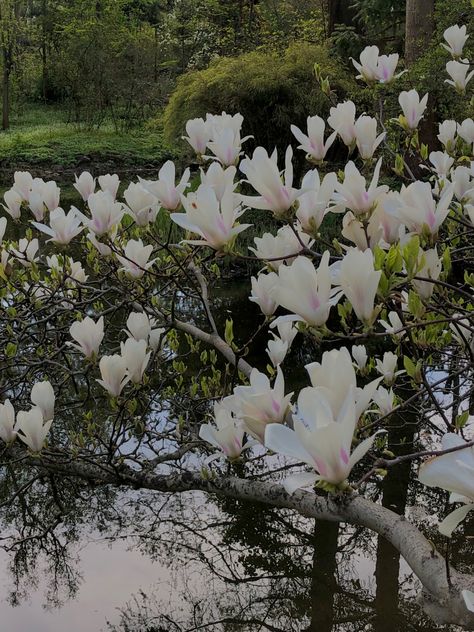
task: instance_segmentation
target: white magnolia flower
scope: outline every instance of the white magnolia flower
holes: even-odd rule
[[[353,345],[351,350],[353,358],[357,366],[360,371],[364,371],[366,367],[368,356],[366,347],[363,345]]]
[[[115,255],[123,267],[120,269],[133,278],[141,278],[147,270],[149,270],[154,264],[156,260],[148,261],[153,249],[153,245],[144,246],[142,239],[134,240],[133,239],[128,241],[124,249],[123,255]]]
[[[474,353],[474,329],[471,320],[467,317],[462,318],[460,313],[454,313],[452,322],[450,324],[450,328],[453,338],[464,348],[470,348]]]
[[[324,160],[327,152],[333,143],[338,133],[335,131],[324,141],[325,129],[325,120],[318,116],[307,117],[307,135],[302,132],[297,126],[291,124],[291,130],[293,134],[300,143],[298,149],[305,151],[309,160],[320,161]]]
[[[165,328],[156,328],[151,330],[149,337],[149,345],[153,352],[161,351],[165,341],[166,335],[165,337],[166,332]]]
[[[367,324],[371,324],[374,317],[374,304],[380,278],[382,272],[374,270],[374,260],[372,251],[368,249],[363,252],[357,249],[350,249],[346,254],[341,262],[339,274],[338,283],[344,294],[349,301],[357,317],[363,322]]]
[[[425,251],[421,251],[419,257],[419,261],[424,263],[415,276],[427,279],[431,279],[435,281],[439,278],[442,268],[442,263],[435,248]],[[431,296],[434,290],[435,284],[428,280],[413,279],[412,284],[417,293],[424,299],[428,300]]]
[[[127,319],[127,334],[137,340],[143,340],[148,341],[154,323],[154,319],[150,320],[149,316],[145,313],[141,312],[131,312]]]
[[[295,327],[294,322],[277,319],[271,323],[270,328],[276,328],[279,336],[281,340],[288,343],[288,348],[290,348],[299,330]]]
[[[451,537],[453,531],[474,507],[474,447],[469,447],[430,459],[421,465],[418,475],[420,482],[430,487],[439,487],[451,492],[450,503],[459,502],[464,504],[448,515],[439,525],[440,532],[447,537]],[[442,437],[442,451],[461,446],[466,442],[458,434],[448,433]]]
[[[201,168],[201,184],[211,187],[214,191],[219,202],[221,202],[225,194],[230,190],[234,191],[236,183],[234,182],[237,170],[233,165],[226,168],[223,168],[219,162],[213,161],[206,172]]]
[[[409,130],[415,130],[417,127],[426,109],[428,98],[428,93],[421,100],[416,90],[412,89],[413,90],[401,92],[399,96],[399,103],[402,109],[404,117],[401,124]]]
[[[2,404],[0,404],[0,438],[4,443],[9,444],[15,440],[17,433],[15,429],[15,411],[9,399],[8,399]]]
[[[461,166],[457,166],[451,173],[451,180],[453,184],[453,190],[455,198],[462,204],[471,203],[474,201],[474,183],[472,179],[473,175],[473,171],[471,167]]]
[[[205,121],[201,118],[196,118],[187,121],[185,129],[188,135],[182,138],[187,141],[198,155],[202,155],[205,153],[208,143],[211,138],[212,132],[209,121]]]
[[[62,245],[66,245],[70,243],[72,239],[80,233],[85,228],[81,224],[81,213],[73,206],[67,215],[62,208],[59,207],[50,212],[49,221],[50,226],[35,222],[31,222],[37,229],[51,237],[48,241]]]
[[[127,368],[125,360],[119,355],[114,355],[110,356],[103,356],[99,363],[99,367],[102,379],[96,381],[111,395],[115,397],[119,396],[124,386],[128,383],[129,379],[127,375]]]
[[[34,407],[27,411],[19,411],[17,415],[17,420],[15,428],[18,438],[22,441],[35,453],[40,452],[44,445],[46,437],[50,429],[53,420],[51,419],[45,423],[43,417],[42,410],[38,407]]]
[[[351,58],[354,66],[360,73],[357,78],[362,79],[369,83],[376,81],[383,83],[388,83],[402,75],[405,71],[395,75],[395,71],[399,60],[399,55],[395,53],[388,55],[379,55],[379,50],[377,46],[367,46],[360,55],[360,63]]]
[[[296,216],[304,231],[311,235],[316,235],[320,227],[323,220],[329,209],[329,204],[335,190],[337,182],[337,177],[335,173],[331,172],[325,175],[321,182],[318,170],[314,169],[307,172],[302,181],[302,190],[305,191],[298,199],[298,207],[296,212]]]
[[[32,263],[38,262],[37,254],[39,249],[39,241],[35,238],[30,241],[26,238],[21,238],[18,243],[18,249],[11,247],[10,251],[12,255],[16,257],[22,265],[26,267],[30,267]]]
[[[266,352],[268,355],[273,366],[276,367],[280,365],[284,360],[288,352],[288,342],[282,340],[273,333],[274,338],[269,340],[267,344]]]
[[[22,200],[28,202],[30,193],[33,183],[33,178],[30,172],[26,171],[16,171],[14,174],[14,183],[12,188],[21,196]]]
[[[276,149],[270,157],[263,147],[256,147],[252,158],[245,158],[240,165],[240,170],[246,175],[247,180],[260,195],[259,197],[241,195],[244,204],[253,208],[272,211],[276,218],[281,218],[285,216],[296,200],[304,192],[293,187],[293,173],[292,158],[293,154],[291,146],[288,146],[285,157],[285,168],[282,179],[278,166]]]
[[[443,35],[447,44],[442,43],[441,45],[455,58],[461,57],[464,46],[469,36],[466,32],[467,30],[466,25],[460,26],[456,24],[446,29]]]
[[[245,431],[243,425],[220,403],[214,403],[214,424],[202,424],[199,431],[199,437],[214,447],[222,451],[229,460],[233,460],[239,458],[243,450],[250,446],[251,442],[243,442],[244,433]]]
[[[83,201],[87,203],[89,196],[95,192],[96,181],[94,177],[87,171],[81,173],[79,177],[75,174],[75,182],[73,186],[79,193]]]
[[[385,352],[382,360],[378,359],[376,361],[376,369],[383,377],[385,382],[389,385],[393,383],[395,379],[399,374],[403,373],[403,371],[397,371],[398,357],[397,355],[389,351]]]
[[[473,145],[474,143],[474,121],[472,118],[468,118],[463,120],[461,124],[458,124],[458,133],[461,138],[467,143]]]
[[[206,156],[206,158],[217,158],[223,166],[228,167],[236,164],[242,152],[242,144],[251,137],[249,135],[241,139],[240,130],[235,130],[230,127],[225,128],[213,131],[211,140],[207,143],[207,147],[213,152],[214,156]]]
[[[437,151],[429,153],[429,159],[437,176],[443,179],[446,179],[454,163],[454,158],[445,152]]]
[[[1,244],[5,235],[6,230],[7,226],[7,218],[5,217],[0,217],[0,244]]]
[[[354,243],[359,250],[364,251],[369,248],[372,249],[379,244],[383,234],[383,230],[379,218],[378,209],[371,215],[369,220],[365,225],[349,210],[343,217],[342,229],[341,233],[345,238]]]
[[[80,213],[80,216],[85,226],[97,236],[99,236],[112,233],[121,221],[125,212],[124,205],[118,202],[115,202],[109,190],[104,191],[99,191],[90,195],[88,199],[88,206],[91,214],[91,218],[86,217],[84,214]]]
[[[251,282],[252,292],[249,300],[257,304],[265,316],[272,316],[278,306],[272,296],[271,290],[278,281],[278,276],[274,271],[267,274],[262,273],[257,276],[259,277],[252,277]]]
[[[7,213],[14,219],[19,219],[21,215],[22,196],[13,188],[6,191],[3,197],[5,204],[2,204],[2,206]]]
[[[356,109],[355,104],[351,101],[347,101],[339,104],[337,106],[330,109],[330,115],[328,118],[328,123],[339,135],[346,146],[350,147],[354,145],[356,140],[355,123]]]
[[[377,119],[363,115],[358,118],[355,124],[355,128],[356,142],[360,155],[363,160],[370,160],[373,156],[376,150],[387,134],[384,132],[377,136]]]
[[[284,226],[278,230],[276,235],[269,233],[265,233],[261,238],[257,237],[253,239],[257,248],[248,248],[253,252],[257,258],[266,261],[268,267],[273,270],[278,270],[281,265],[292,262],[298,254],[302,251],[304,247],[310,248],[314,241],[310,236],[305,233],[301,232],[301,228],[297,223],[293,228],[289,225]]]
[[[455,87],[458,92],[464,93],[467,85],[474,75],[474,70],[468,73],[470,66],[468,60],[460,60],[462,61],[451,60],[446,65],[446,70],[451,78],[444,81],[454,87]]]
[[[443,188],[441,196],[438,202],[435,201],[430,183],[426,182],[416,181],[407,186],[403,186],[398,199],[398,205],[394,206],[393,213],[405,224],[409,231],[419,234],[426,232],[432,235],[436,235],[441,225],[449,214],[449,206],[452,200],[453,194],[453,189],[452,185],[448,185]]]
[[[43,416],[43,420],[46,421],[52,420],[54,416],[55,396],[53,388],[49,381],[45,380],[40,382],[35,383],[31,391],[31,402],[41,410]]]
[[[138,226],[146,226],[155,220],[158,212],[158,202],[157,198],[146,190],[144,188],[140,183],[130,183],[126,190],[124,192],[124,196],[130,216],[134,219]]]
[[[453,120],[446,120],[439,124],[439,133],[437,137],[448,152],[453,150],[455,148],[458,124]]]
[[[351,160],[347,163],[344,170],[344,179],[343,183],[336,183],[335,192],[333,197],[334,205],[331,209],[334,212],[342,212],[346,208],[352,211],[355,216],[362,215],[373,212],[377,206],[379,199],[389,190],[386,185],[377,186],[382,162],[380,158],[375,167],[372,179],[368,189],[365,179]]]
[[[88,316],[81,321],[75,321],[70,327],[69,332],[71,336],[78,344],[67,342],[68,345],[77,349],[87,358],[91,358],[98,353],[99,348],[104,336],[104,319],[102,315],[96,323]]]
[[[117,174],[106,174],[98,177],[98,182],[100,187],[103,192],[109,193],[113,200],[116,200],[117,193],[120,183],[119,178]]]
[[[175,211],[181,205],[183,192],[189,187],[190,169],[184,171],[179,183],[176,185],[176,168],[174,162],[169,159],[161,168],[158,175],[158,180],[155,181],[139,179],[140,185],[157,199],[162,207],[169,211]]]
[[[400,339],[406,335],[405,328],[401,319],[398,313],[394,311],[390,311],[388,314],[388,322],[382,319],[378,321],[383,327],[388,334],[395,336]]]
[[[127,371],[127,377],[135,384],[141,383],[145,371],[149,361],[151,353],[147,353],[147,343],[144,339],[136,340],[133,338],[129,338],[123,343],[121,343],[121,355],[125,362]]]
[[[389,391],[380,385],[373,396],[373,401],[377,406],[379,410],[382,415],[387,415],[393,411],[394,407],[394,400],[395,396],[392,387]]]

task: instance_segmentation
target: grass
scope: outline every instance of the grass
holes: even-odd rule
[[[57,107],[34,105],[26,108],[13,118],[10,129],[0,133],[0,168],[16,168],[20,166],[44,168],[53,167],[73,168],[85,158],[93,163],[113,163],[119,168],[160,164],[168,159],[176,157],[176,151],[165,145],[159,118],[154,120],[153,127],[144,126],[138,129],[122,133],[117,132],[111,123],[106,123],[98,129],[87,129],[68,122],[66,112]]]

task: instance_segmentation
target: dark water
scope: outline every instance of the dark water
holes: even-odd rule
[[[421,587],[406,563],[385,540],[361,528],[309,520],[287,511],[231,500],[217,500],[192,491],[169,499],[163,494],[90,489],[83,485],[58,482],[68,503],[54,539],[35,540],[23,547],[1,550],[1,630],[12,632],[86,632],[91,631],[142,632],[207,630],[226,631],[390,632],[456,630],[452,626],[438,627],[425,617],[416,600]],[[444,547],[432,517],[444,506],[445,494],[418,486],[413,466],[408,463],[389,472],[384,481],[368,486],[367,495],[416,522],[437,545]],[[212,295],[219,326],[233,313],[237,340],[244,341],[259,319],[258,309],[248,301],[249,280],[223,280]],[[303,365],[318,358],[326,347],[316,348],[300,340],[285,360],[284,369],[289,389],[308,384]],[[43,499],[39,493],[14,510],[0,509],[0,539],[16,532],[20,538],[24,525],[40,514]],[[392,420],[389,429],[389,448],[397,454],[411,451],[416,440],[420,413],[414,410]],[[470,544],[464,535],[454,535],[451,553],[453,564],[461,568],[474,562]],[[257,342],[257,352],[248,357],[249,362],[263,368],[267,362],[262,350],[267,339],[265,334]],[[257,476],[267,464],[260,461],[247,467],[249,472]]]

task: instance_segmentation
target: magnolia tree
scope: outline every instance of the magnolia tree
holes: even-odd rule
[[[305,516],[362,525],[387,538],[399,550],[423,584],[424,593],[439,621],[457,623],[474,630],[474,577],[454,570],[414,524],[370,499],[371,486],[403,461],[416,461],[421,484],[447,490],[456,508],[446,516],[441,506],[439,530],[447,542],[474,505],[474,447],[469,420],[474,342],[472,290],[474,275],[468,272],[474,223],[474,120],[441,122],[438,137],[444,150],[429,153],[417,134],[430,97],[411,90],[399,94],[400,118],[388,120],[357,113],[353,102],[334,103],[327,121],[311,115],[306,130],[291,129],[310,166],[300,183],[294,180],[292,147],[287,148],[283,171],[277,154],[258,146],[251,156],[243,155],[242,116],[225,114],[187,121],[186,136],[202,167],[192,182],[189,168],[178,178],[172,161],[163,165],[156,180],[138,179],[118,198],[119,176],[82,173],[73,185],[82,201],[65,213],[57,184],[17,171],[12,188],[5,193],[1,220],[1,378],[0,431],[4,480],[14,478],[9,502],[13,503],[45,473],[111,486],[172,493],[194,490],[291,509]],[[263,313],[250,339],[238,345],[231,317],[223,325],[211,293],[224,259],[252,261],[259,272],[251,280],[250,298]],[[383,86],[397,79],[398,55],[382,55],[371,45],[353,62],[361,79],[383,96]],[[386,430],[394,416],[418,401],[417,451],[399,457],[386,450]],[[452,26],[445,33],[449,82],[462,95],[474,72],[461,54],[467,37],[465,27]],[[306,365],[307,381],[298,392],[288,392],[285,359],[297,336],[314,359]],[[255,217],[272,217],[279,230],[256,237],[250,253],[243,250],[240,234],[251,226],[239,220],[251,208]],[[255,337],[263,332],[268,336],[266,370],[249,365],[248,354]],[[323,161],[335,141],[347,146],[349,157],[343,171],[336,173]],[[328,244],[324,226],[341,213],[340,236]],[[323,91],[334,100],[328,81],[315,69]],[[399,382],[411,386],[411,397],[398,396]],[[320,354],[319,347],[327,341],[333,348]],[[249,465],[261,460],[258,477]]]

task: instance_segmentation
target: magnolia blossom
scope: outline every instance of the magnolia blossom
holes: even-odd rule
[[[459,166],[452,171],[451,176],[453,187],[453,192],[456,199],[463,204],[474,201],[474,183],[472,179],[473,175],[473,171],[471,167]]]
[[[127,371],[127,376],[131,382],[137,384],[141,382],[150,358],[151,353],[147,353],[147,343],[144,339],[136,340],[133,338],[128,338],[125,343],[121,343],[121,355],[125,362]]]
[[[11,248],[11,253],[16,257],[17,257],[21,264],[26,267],[30,267],[32,263],[36,262],[38,260],[36,256],[38,252],[39,248],[39,241],[35,238],[30,241],[26,238],[21,238],[18,243],[18,249]]]
[[[387,415],[393,411],[394,407],[394,401],[395,397],[392,387],[389,391],[380,385],[373,396],[373,400],[382,415]]]
[[[41,382],[36,382],[33,387],[31,393],[31,402],[41,410],[44,421],[52,420],[54,416],[55,396],[53,388],[50,382],[46,380]]]
[[[244,449],[250,446],[251,442],[243,442],[245,430],[242,424],[220,403],[214,403],[214,424],[201,424],[199,432],[199,437],[214,447],[222,451],[226,457],[230,460],[238,459]]]
[[[185,213],[171,213],[171,219],[180,226],[185,229],[201,236],[201,240],[186,240],[187,244],[206,245],[216,250],[221,250],[233,240],[237,235],[250,226],[249,224],[235,224],[243,212],[239,204],[235,206],[236,198],[232,189],[227,189],[219,203],[214,189],[208,185],[201,184],[196,192],[182,198]]]
[[[291,130],[293,134],[300,143],[298,148],[306,152],[307,158],[318,162],[324,160],[327,152],[333,143],[338,133],[335,131],[324,141],[325,127],[325,120],[318,116],[307,117],[307,127],[308,135],[304,134],[297,126],[291,124]]]
[[[120,222],[125,212],[123,204],[115,202],[109,190],[104,191],[99,191],[90,195],[88,199],[88,205],[91,215],[91,220],[83,214],[77,211],[83,222],[96,236],[112,233]]]
[[[252,291],[249,300],[257,304],[265,316],[272,316],[278,306],[272,296],[272,289],[278,281],[278,276],[275,272],[271,272],[267,274],[260,273],[257,277],[251,277],[251,283]]]
[[[302,188],[305,192],[298,198],[298,207],[296,216],[300,223],[303,230],[312,235],[316,235],[323,220],[328,210],[330,199],[332,198],[337,182],[337,175],[333,172],[326,174],[321,182],[317,169],[314,169],[307,172],[304,177],[302,183]]]
[[[351,350],[352,356],[357,366],[360,371],[364,371],[366,367],[368,358],[367,350],[364,345],[353,345]]]
[[[441,45],[455,58],[461,57],[464,46],[468,38],[466,25],[460,26],[456,24],[446,29],[443,35],[447,44],[442,43]]]
[[[277,374],[273,388],[267,376],[256,369],[252,370],[250,377],[250,386],[237,386],[234,390],[234,394],[222,400],[222,405],[243,420],[245,428],[254,438],[263,443],[267,423],[283,423],[289,407],[292,393],[285,396],[285,386],[283,374],[279,366],[277,369]]]
[[[452,120],[446,120],[439,124],[439,133],[437,137],[443,145],[448,152],[453,150],[455,146],[456,142],[457,129],[457,125],[456,121]]]
[[[215,161],[210,164],[210,165],[206,173],[201,168],[201,183],[210,186],[214,191],[219,202],[221,201],[225,193],[230,190],[234,191],[236,185],[234,181],[236,175],[237,169],[236,167],[232,165],[224,169],[219,162]]]
[[[128,241],[125,246],[123,255],[115,255],[123,267],[121,269],[133,278],[141,278],[147,270],[149,270],[154,264],[156,260],[148,261],[153,249],[153,245],[144,246],[142,239],[134,240],[133,239]]]
[[[174,162],[169,159],[160,169],[158,175],[158,180],[155,181],[139,179],[140,185],[157,199],[162,207],[169,211],[175,211],[181,205],[182,195],[189,185],[190,171],[187,167],[182,176],[178,184],[176,184],[176,168]]]
[[[2,204],[2,206],[7,213],[14,219],[19,219],[21,215],[22,196],[13,188],[6,191],[3,197],[5,204]]]
[[[161,350],[165,341],[165,337],[166,329],[160,327],[158,328],[152,329],[150,333],[148,342],[151,349],[155,352]]]
[[[396,376],[403,372],[401,371],[396,371],[398,360],[398,356],[390,351],[385,352],[382,360],[378,359],[376,361],[376,369],[383,377],[385,382],[390,385],[394,381]]]
[[[15,428],[15,411],[9,399],[7,399],[4,404],[0,404],[0,438],[4,443],[8,444],[13,442],[17,435]]]
[[[377,46],[366,46],[360,54],[360,63],[355,60],[356,59],[351,58],[353,65],[360,74],[356,77],[364,80],[368,83],[378,80],[378,70],[377,68],[378,64],[379,50]]]
[[[89,196],[95,192],[96,181],[94,177],[87,171],[81,173],[79,177],[75,174],[75,179],[74,188],[78,191],[81,196],[83,201],[87,203]]]
[[[428,94],[426,94],[421,100],[416,90],[412,89],[413,90],[401,92],[398,100],[403,112],[403,118],[401,122],[402,125],[409,130],[415,130],[418,126],[427,106]]]
[[[419,234],[426,232],[432,235],[436,235],[441,225],[444,221],[449,213],[449,208],[453,195],[453,189],[452,185],[448,185],[443,188],[440,200],[436,204],[431,186],[428,182],[415,181],[406,187],[402,187],[398,200],[398,204],[394,208],[394,212],[410,231]]]
[[[455,87],[458,92],[464,93],[466,89],[467,84],[474,75],[474,70],[468,73],[469,69],[469,61],[467,60],[455,61],[457,60],[451,60],[446,65],[446,70],[452,79],[445,80],[445,82]]]
[[[423,252],[420,252],[419,259],[420,266],[417,272],[417,277],[428,279],[435,281],[438,279],[442,269],[442,263],[437,252],[436,247]],[[423,299],[428,300],[431,296],[434,290],[435,284],[429,280],[412,279],[412,284],[414,288]]]
[[[242,144],[251,137],[247,136],[241,139],[240,130],[235,130],[229,127],[223,129],[214,131],[211,139],[207,144],[208,148],[213,152],[214,156],[205,156],[208,158],[217,158],[221,164],[227,167],[236,164],[241,154]]]
[[[276,149],[270,157],[263,147],[257,147],[251,159],[247,157],[240,163],[240,170],[246,175],[247,180],[260,195],[259,197],[241,195],[241,200],[247,205],[253,208],[272,211],[277,218],[283,218],[303,191],[293,188],[293,171],[292,160],[293,152],[291,146],[288,146],[285,157],[285,168],[282,180],[278,166]]]
[[[273,333],[274,338],[269,340],[267,344],[266,352],[268,355],[273,366],[276,367],[280,365],[284,360],[288,352],[288,342],[282,340]]]
[[[429,153],[429,160],[433,166],[435,172],[437,176],[441,178],[446,179],[454,163],[454,158],[445,152],[437,151]]]
[[[309,325],[317,327],[324,325],[328,319],[330,308],[339,301],[340,293],[331,289],[331,277],[329,269],[329,251],[325,251],[321,259],[318,269],[316,270],[313,264],[308,258],[301,256],[297,257],[291,265],[279,267],[278,281],[271,291],[274,299],[277,303],[294,314],[290,319],[303,321]]]
[[[99,241],[96,236],[92,231],[87,234],[87,239],[90,241],[100,254],[101,256],[106,257],[112,255],[112,249],[106,244]],[[109,237],[112,242],[114,241],[117,233],[117,228],[114,228],[110,234]]]
[[[18,438],[26,444],[35,454],[42,450],[47,435],[50,429],[52,422],[52,418],[44,423],[43,415],[41,409],[35,406],[28,411],[19,411],[17,415],[17,420],[15,428]]]
[[[88,316],[81,321],[75,321],[70,327],[69,332],[71,336],[78,344],[76,344],[69,342],[67,344],[79,350],[87,358],[91,358],[98,353],[99,348],[104,336],[104,319],[102,315],[96,323]]]
[[[449,326],[453,337],[463,348],[468,348],[474,353],[474,335],[473,326],[469,318],[462,318],[460,313],[453,313],[453,319]]]
[[[127,204],[127,210],[138,226],[146,226],[155,220],[158,212],[158,202],[156,197],[150,193],[139,183],[130,183],[126,190],[124,192],[124,197]]]
[[[26,171],[16,171],[14,174],[14,183],[12,188],[21,196],[23,201],[28,201],[30,193],[33,183],[33,178],[30,172]]]
[[[185,128],[188,135],[182,138],[187,141],[198,155],[204,154],[208,143],[211,138],[212,133],[210,123],[201,118],[196,118],[187,121]]]
[[[474,121],[472,118],[468,118],[463,120],[461,124],[458,124],[458,133],[461,138],[467,143],[474,145]]]
[[[394,311],[390,311],[387,317],[388,321],[381,319],[378,322],[382,325],[385,330],[387,334],[390,334],[400,339],[406,335],[405,327],[398,313]]]
[[[377,71],[378,79],[380,83],[390,83],[394,79],[399,77],[407,71],[407,69],[395,75],[396,68],[398,64],[399,59],[399,55],[397,53],[393,53],[389,55],[381,55],[378,60]]]
[[[0,245],[2,242],[6,231],[7,225],[7,218],[5,217],[0,217]]]
[[[304,247],[310,248],[314,242],[309,235],[301,232],[301,227],[297,224],[292,227],[287,224],[278,230],[276,235],[269,233],[265,233],[261,238],[257,237],[253,239],[257,248],[248,248],[253,252],[257,258],[266,261],[269,268],[277,271],[282,264],[291,262]]]
[[[372,249],[379,243],[383,233],[383,230],[380,224],[379,217],[376,215],[377,211],[373,213],[365,227],[362,223],[350,210],[344,216],[342,226],[342,235],[347,239],[355,244],[359,250],[365,251],[368,247]]]
[[[331,209],[334,212],[341,212],[346,208],[350,210],[357,216],[373,212],[377,205],[380,197],[388,191],[388,187],[385,185],[377,186],[382,162],[380,158],[375,167],[373,176],[369,186],[367,189],[366,181],[352,161],[349,161],[345,167],[344,174],[344,181],[341,183],[336,183],[336,189],[333,197],[334,205]]]
[[[127,373],[127,368],[125,360],[119,355],[114,355],[110,356],[103,356],[99,363],[99,367],[102,379],[97,379],[97,382],[111,395],[115,397],[119,397],[122,390],[129,380]]]
[[[349,391],[353,391],[357,418],[359,418],[367,408],[382,378],[374,380],[362,388],[357,387],[356,374],[348,348],[343,348],[324,352],[320,362],[311,363],[305,366],[310,378],[312,386],[323,394],[330,407],[335,418],[339,416]]]
[[[347,102],[340,103],[330,109],[330,115],[327,120],[329,125],[337,132],[346,146],[351,147],[355,144],[356,138],[355,126],[356,106],[352,101],[345,101]]]
[[[371,250],[366,250],[362,252],[356,249],[350,249],[344,257],[341,263],[339,273],[338,284],[349,301],[357,317],[366,324],[371,324],[374,317],[374,303],[381,274],[380,270],[376,271],[374,268],[374,259]]]
[[[119,178],[117,174],[107,174],[99,176],[98,181],[100,187],[103,192],[109,193],[113,200],[116,198],[120,182]]]
[[[387,134],[384,132],[377,136],[377,122],[375,118],[363,115],[358,118],[355,124],[356,143],[361,157],[364,160],[368,160],[372,158],[377,148],[384,139]]]
[[[469,447],[430,459],[421,465],[418,476],[420,482],[430,487],[439,487],[451,492],[450,503],[463,503],[463,505],[452,512],[440,523],[439,528],[440,532],[447,537],[451,537],[453,531],[474,507],[474,447]],[[442,437],[442,451],[462,446],[466,442],[458,434],[448,433]]]
[[[141,312],[131,312],[127,319],[127,333],[137,341],[142,340],[148,341],[154,322],[154,319],[150,320],[149,316],[145,313]]]
[[[290,348],[299,330],[295,326],[293,322],[280,319],[277,319],[271,323],[270,328],[276,328],[279,336],[281,340],[288,343],[288,348]]]
[[[68,243],[83,230],[84,226],[81,225],[81,213],[73,206],[67,215],[62,208],[59,207],[51,211],[49,218],[50,226],[35,222],[31,222],[37,229],[52,237],[48,241],[62,245],[70,244]]]
[[[335,416],[324,394],[316,388],[308,387],[301,391],[298,398],[298,412],[293,417],[294,430],[282,425],[270,424],[265,431],[265,446],[274,451],[304,462],[313,468],[316,473],[307,473],[290,477],[284,482],[287,492],[292,493],[298,488],[312,485],[319,480],[323,480],[333,485],[340,485],[346,480],[355,464],[361,460],[372,446],[376,435],[363,440],[351,453],[352,443],[358,420],[353,389],[347,393],[339,414]]]

